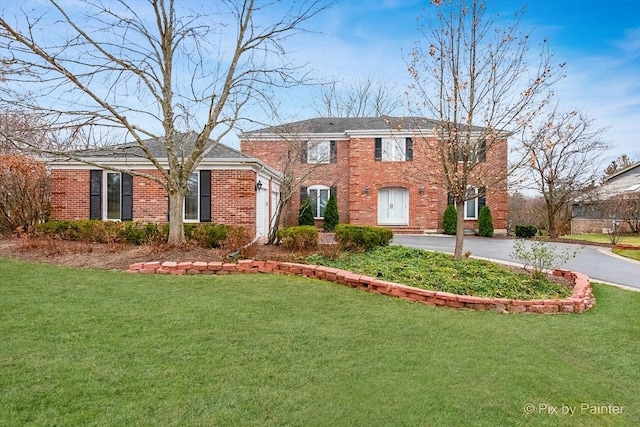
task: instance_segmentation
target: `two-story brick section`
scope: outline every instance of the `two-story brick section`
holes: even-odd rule
[[[437,148],[437,141],[434,131],[437,122],[423,119],[386,117],[335,118],[316,118],[248,132],[241,135],[240,148],[242,152],[260,159],[276,170],[294,175],[294,182],[300,182],[299,197],[292,198],[286,225],[296,224],[300,200],[310,196],[317,222],[322,223],[324,207],[332,191],[336,194],[341,223],[387,226],[399,233],[441,232],[444,210],[451,201],[443,180],[443,168]],[[475,168],[469,183],[468,194],[478,194],[464,204],[465,228],[476,231],[479,211],[484,204],[491,208],[496,233],[505,233],[507,226],[507,139],[494,140],[476,160],[482,163]]]

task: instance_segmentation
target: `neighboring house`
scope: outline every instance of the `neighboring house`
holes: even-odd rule
[[[639,231],[640,215],[640,162],[621,170],[605,178],[602,184],[589,193],[573,203],[572,208],[571,234],[593,233],[605,233],[610,231],[615,227],[622,231]]]
[[[296,224],[300,203],[306,196],[311,199],[317,224],[322,224],[324,207],[332,191],[336,194],[341,223],[387,226],[399,233],[441,232],[444,210],[451,200],[442,182],[442,166],[435,147],[434,122],[407,118],[382,117],[370,118],[317,118],[244,133],[240,140],[241,151],[262,160],[273,168],[294,176],[293,182],[300,182],[299,197],[293,197],[285,225]],[[484,179],[483,174],[507,176],[507,138],[493,144],[490,150],[478,153],[477,161],[482,163],[469,188],[469,193],[477,196],[464,203],[465,228],[476,230],[479,210],[486,204],[491,208],[496,233],[507,233],[507,179],[494,180]],[[295,164],[293,168],[286,164],[292,160]]]
[[[168,223],[168,198],[165,189],[155,181],[143,177],[108,170],[109,167],[138,172],[157,177],[162,175],[142,154],[136,143],[75,152],[84,160],[103,166],[102,169],[79,161],[58,159],[49,162],[51,174],[51,220],[92,219]],[[189,180],[189,192],[185,198],[183,215],[185,222],[212,222],[244,227],[257,237],[267,236],[273,212],[278,201],[281,175],[261,161],[219,143],[200,163]],[[168,168],[166,151],[160,140],[147,140],[146,145],[164,168]],[[195,139],[195,133],[180,134],[181,143],[185,153],[189,153]]]

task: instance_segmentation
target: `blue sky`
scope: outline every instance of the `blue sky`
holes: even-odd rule
[[[523,23],[537,39],[547,37],[558,62],[566,62],[566,77],[554,88],[562,110],[581,110],[595,120],[595,127],[608,128],[603,136],[611,146],[606,160],[610,161],[622,153],[632,154],[640,161],[640,0],[530,0],[523,18]],[[415,41],[419,38],[417,17],[429,5],[429,1],[393,0],[366,1],[356,0],[343,0],[312,23],[318,34],[304,35],[295,56],[309,61],[315,77],[331,77],[349,82],[368,75],[374,75],[397,84],[399,88],[409,83],[404,60]],[[513,0],[488,0],[488,11],[500,13],[507,20],[524,4]],[[296,118],[306,118],[314,114],[299,104]]]

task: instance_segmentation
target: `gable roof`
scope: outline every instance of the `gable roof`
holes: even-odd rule
[[[70,152],[70,156],[63,156],[47,161],[53,169],[70,169],[104,167],[119,168],[115,170],[151,169],[156,168],[146,157],[138,144],[134,142]],[[200,161],[199,168],[228,169],[232,170],[247,169],[265,173],[272,177],[281,178],[282,174],[255,157],[251,157],[221,143],[208,139],[205,148],[212,147],[210,152]],[[192,151],[198,134],[193,131],[176,135],[174,142],[175,146],[179,152],[178,157],[187,158]],[[160,164],[168,168],[167,152],[163,137],[144,140],[145,145]]]
[[[346,137],[352,134],[365,134],[374,131],[405,133],[410,133],[417,130],[432,130],[440,125],[439,121],[422,117],[409,116],[403,117],[381,116],[379,117],[319,117],[245,132],[241,134],[241,139],[267,137],[276,135],[297,134],[308,135],[312,134],[331,135],[339,135]],[[482,127],[472,126],[473,131],[483,131]]]
[[[146,158],[142,150],[136,142],[121,144],[74,151],[72,154],[79,157],[94,158]],[[213,146],[212,150],[204,157],[207,159],[249,159],[258,160],[241,152],[216,141],[208,139],[204,149]],[[180,155],[180,152],[183,157],[187,157],[193,150],[198,133],[194,132],[188,132],[175,135],[174,145]],[[165,138],[161,137],[157,138],[151,138],[143,141],[153,156],[159,159],[163,159],[167,158],[167,152],[164,143]]]

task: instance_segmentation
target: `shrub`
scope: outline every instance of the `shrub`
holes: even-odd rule
[[[444,214],[443,223],[444,234],[451,235],[455,235],[457,227],[457,210],[453,204],[449,204],[445,210]]]
[[[537,232],[538,231],[536,227],[532,225],[516,225],[515,229],[515,233],[517,237],[524,238],[531,238],[535,236]]]
[[[553,270],[563,265],[571,258],[576,257],[577,251],[571,252],[567,250],[557,254],[554,247],[549,245],[543,241],[533,241],[528,249],[522,239],[519,239],[514,242],[513,250],[510,256],[523,262],[525,270],[531,269],[531,274],[534,279],[544,278],[546,275],[546,270]]]
[[[334,231],[339,222],[339,215],[338,210],[336,196],[332,193],[330,196],[324,211],[324,231]]]
[[[0,155],[0,232],[11,232],[19,228],[26,229],[47,219],[50,211],[49,200],[49,180],[44,163],[22,155]]]
[[[494,231],[493,221],[490,209],[486,204],[480,211],[478,219],[479,231],[479,235],[483,237],[493,237]]]
[[[211,248],[215,248],[220,247],[225,240],[226,240],[231,227],[227,225],[219,224],[204,223],[200,224],[188,224],[194,226],[188,233],[188,238],[202,247]],[[185,235],[187,235],[186,227],[185,229]]]
[[[283,246],[290,249],[299,250],[316,248],[318,244],[318,231],[315,226],[307,225],[302,225],[304,226],[290,227],[278,231],[278,236],[281,240]]]
[[[357,249],[366,251],[378,246],[387,246],[393,237],[393,233],[390,229],[382,227],[362,226],[344,224],[340,224],[335,229],[336,239],[343,249]]]
[[[310,198],[306,197],[303,201],[300,207],[298,219],[298,226],[312,226],[315,224],[314,219],[313,207]]]

